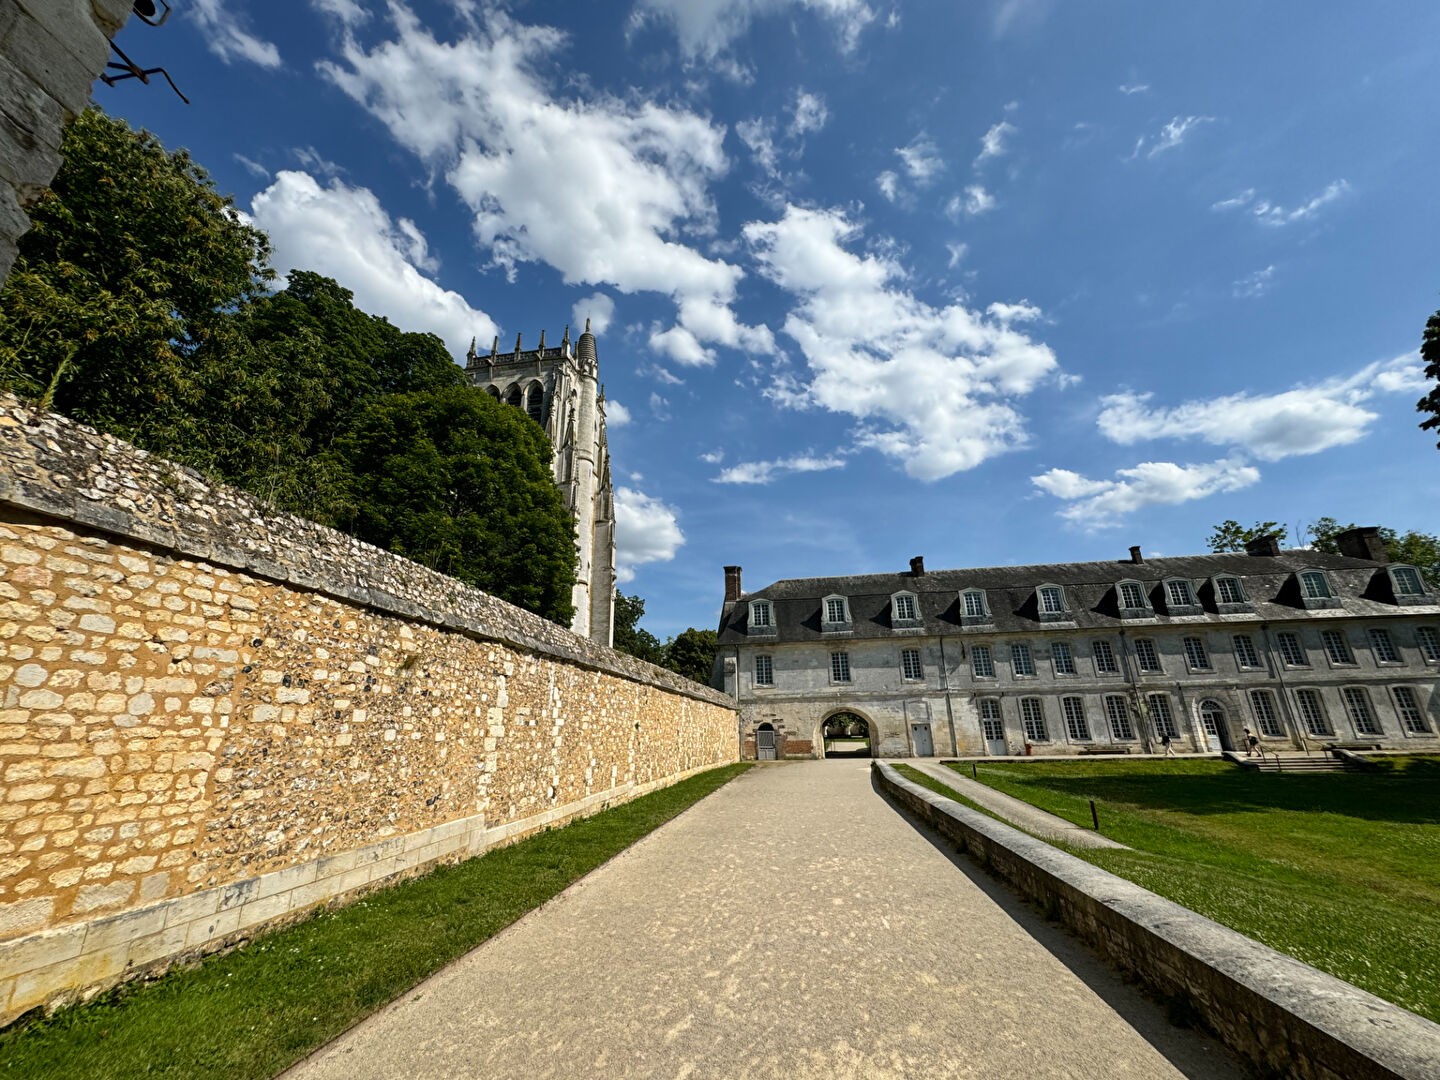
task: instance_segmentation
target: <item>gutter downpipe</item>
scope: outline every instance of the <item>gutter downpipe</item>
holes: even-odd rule
[[[1261,623],[1266,650],[1267,663],[1279,686],[1283,712],[1291,732],[1292,742],[1309,756],[1312,752],[1307,740],[1303,737],[1290,700],[1290,690],[1284,681],[1283,666],[1276,662],[1270,622],[1266,620]]]
[[[951,741],[952,755],[959,757],[958,745],[953,710],[948,682],[948,663],[945,652],[945,643],[943,634],[938,637],[942,661],[940,670],[941,682],[941,688],[944,693],[947,715],[947,724]]]
[[[1130,648],[1126,630],[1122,628],[1119,632],[1121,643],[1121,658],[1125,676],[1130,688],[1131,709],[1140,722],[1140,742],[1145,753],[1153,753],[1148,712],[1148,706],[1144,702],[1138,680],[1131,663]]]

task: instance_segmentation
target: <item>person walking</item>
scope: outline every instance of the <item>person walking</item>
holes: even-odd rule
[[[1164,750],[1164,757],[1171,757],[1175,756],[1172,744],[1172,739],[1168,732],[1163,732],[1161,743]]]
[[[1263,756],[1260,750],[1258,737],[1248,728],[1243,728],[1247,750],[1246,756]]]

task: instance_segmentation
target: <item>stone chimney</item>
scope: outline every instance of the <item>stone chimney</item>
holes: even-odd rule
[[[1378,527],[1358,527],[1347,530],[1336,535],[1335,540],[1341,554],[1349,557],[1387,564],[1390,560],[1384,540],[1380,535]]]
[[[910,559],[910,569],[911,575],[917,577],[924,576],[925,572],[924,560],[923,556],[916,556]]]
[[[1248,555],[1260,557],[1278,556],[1280,552],[1279,540],[1277,535],[1269,534],[1248,541],[1245,546],[1245,550]]]
[[[738,602],[742,594],[741,578],[742,570],[741,566],[728,566],[724,567],[725,575],[725,585],[724,602],[728,604]]]
[[[1130,561],[1133,564],[1142,564],[1144,561],[1141,547],[1137,545],[1129,547]]]

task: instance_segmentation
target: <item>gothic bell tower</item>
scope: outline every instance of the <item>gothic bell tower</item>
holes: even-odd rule
[[[521,409],[545,430],[553,446],[552,472],[575,522],[577,541],[577,579],[573,594],[575,613],[570,630],[601,644],[612,646],[615,580],[615,512],[605,419],[603,387],[599,384],[596,341],[587,318],[585,330],[572,345],[568,326],[559,347],[547,347],[543,330],[536,349],[524,350],[518,333],[513,352],[500,354],[496,337],[487,356],[476,352],[473,340],[466,358],[466,373],[471,383],[502,402]]]

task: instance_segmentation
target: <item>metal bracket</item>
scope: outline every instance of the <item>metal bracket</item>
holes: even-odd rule
[[[175,93],[186,105],[191,103],[178,88],[166,70],[161,67],[142,69],[112,42],[111,47],[122,63],[111,62],[106,65],[107,71],[100,74],[99,78],[109,86],[114,86],[118,81],[134,78],[148,85],[152,75],[162,75]],[[108,73],[112,69],[121,73],[112,75]]]

